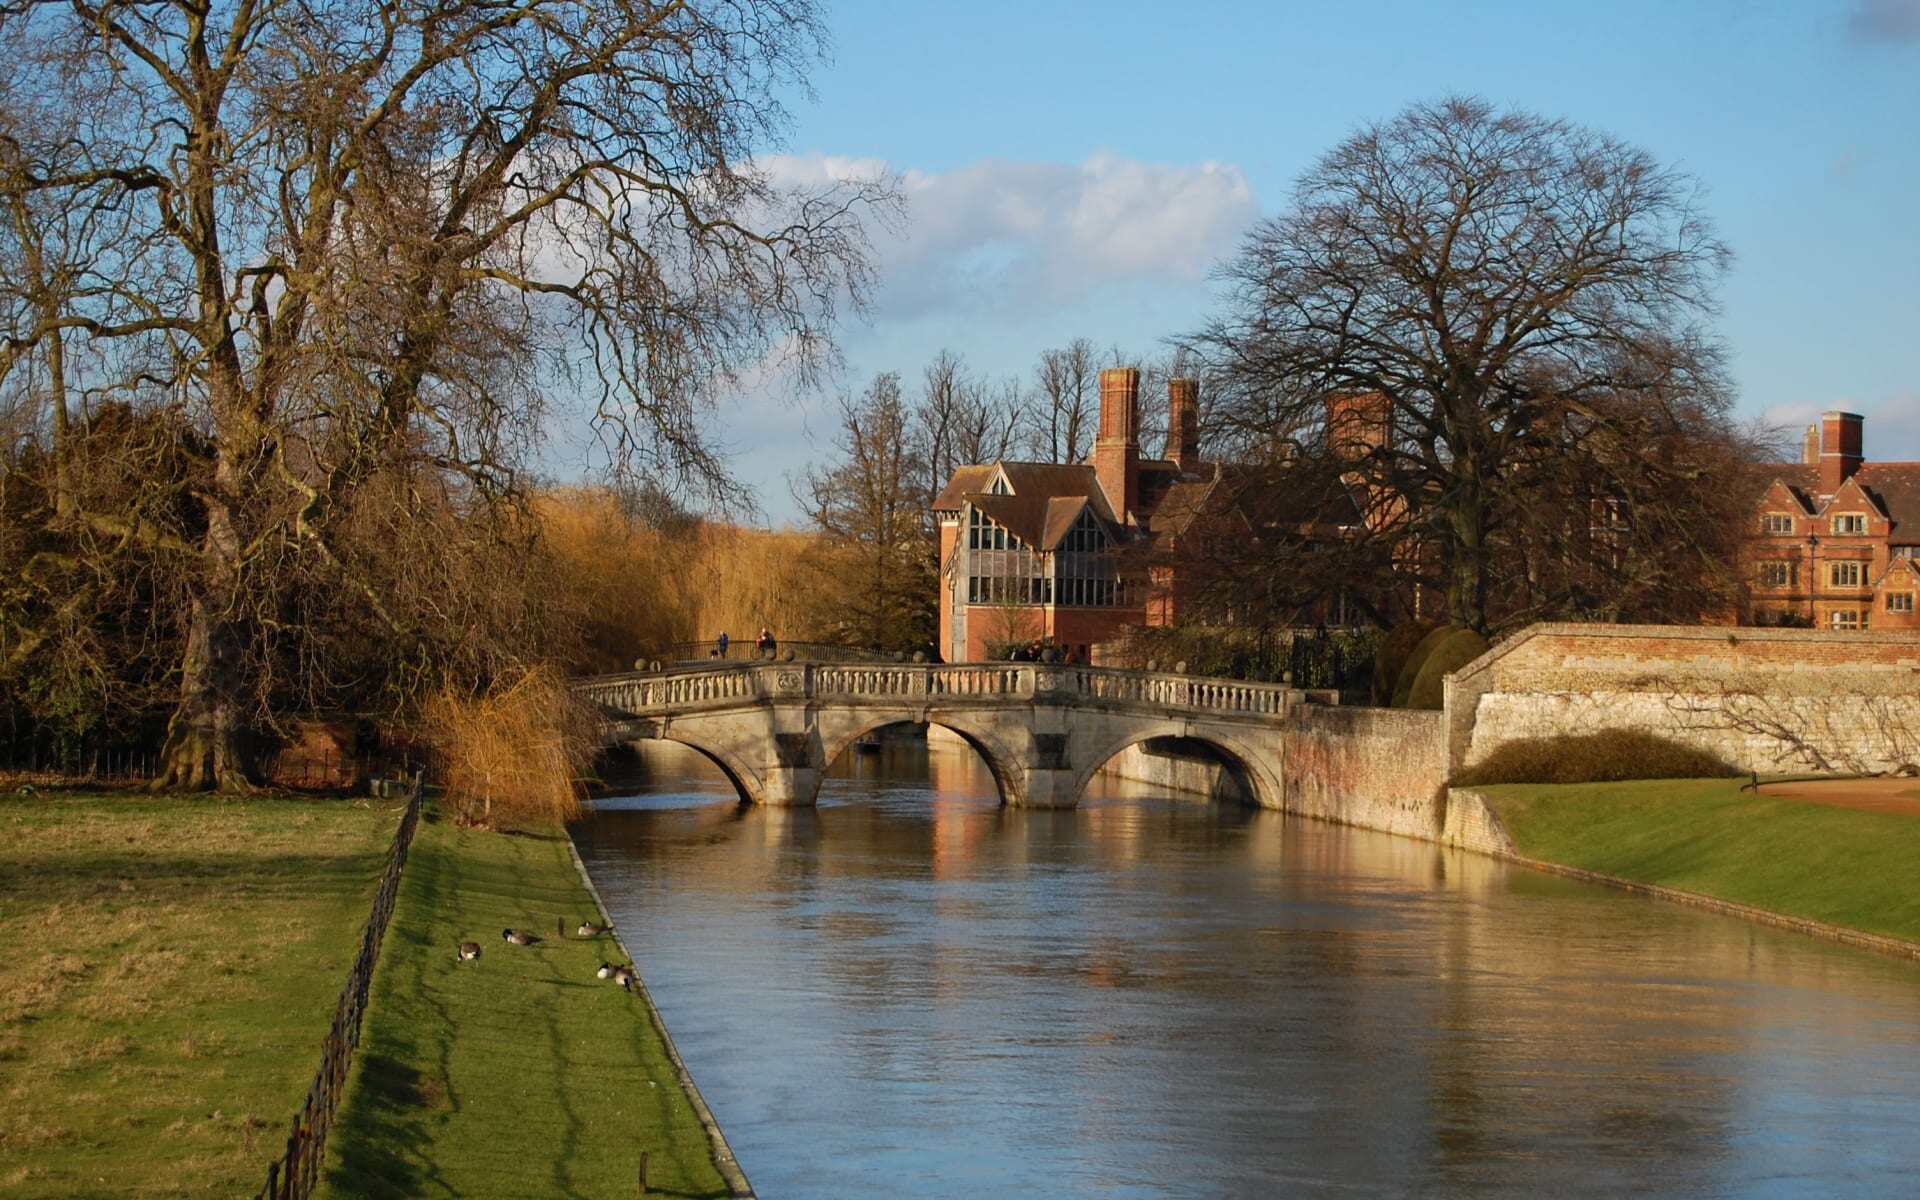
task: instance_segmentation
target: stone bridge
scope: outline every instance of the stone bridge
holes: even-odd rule
[[[716,763],[747,801],[777,805],[813,805],[825,769],[854,742],[884,726],[905,723],[942,726],[969,742],[989,768],[1005,804],[1072,808],[1094,772],[1130,745],[1171,739],[1182,752],[1216,755],[1249,799],[1268,808],[1282,806],[1281,724],[1307,693],[1277,685],[1130,670],[1049,664],[861,665],[812,661],[744,665],[717,665],[577,680],[574,690],[603,712],[606,743],[662,738],[689,746]]]

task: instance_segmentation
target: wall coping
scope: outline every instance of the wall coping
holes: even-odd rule
[[[1525,627],[1494,645],[1483,655],[1450,674],[1454,682],[1462,682],[1491,670],[1496,663],[1535,638],[1553,635],[1680,642],[1689,641],[1739,642],[1745,641],[1812,644],[1909,645],[1920,654],[1920,632],[1876,630],[1853,631],[1725,626],[1640,625],[1560,622],[1541,622]]]

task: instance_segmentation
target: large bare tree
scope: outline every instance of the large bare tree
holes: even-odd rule
[[[778,191],[753,161],[785,128],[777,96],[803,79],[822,36],[811,0],[438,0],[0,0],[0,49],[10,61],[0,115],[0,194],[10,270],[0,288],[0,372],[12,408],[36,405],[35,428],[56,442],[89,417],[89,396],[177,414],[197,461],[96,505],[55,481],[58,524],[165,558],[187,597],[163,786],[242,788],[253,774],[247,734],[262,713],[259,672],[310,660],[283,647],[302,635],[288,601],[324,589],[402,642],[414,641],[451,577],[409,570],[388,547],[354,547],[354,535],[405,532],[407,511],[450,513],[449,531],[514,494],[551,395],[582,395],[620,458],[712,487],[726,479],[701,426],[704,403],[736,375],[778,356],[807,369],[829,354],[832,318],[866,283],[862,219],[896,203],[889,181],[852,181],[808,192]]]
[[[1226,309],[1193,343],[1213,360],[1216,403],[1209,421],[1254,459],[1283,464],[1299,453],[1335,454],[1342,484],[1416,550],[1373,556],[1435,570],[1451,621],[1484,631],[1516,582],[1532,582],[1539,610],[1623,611],[1651,592],[1670,599],[1724,566],[1712,499],[1726,491],[1731,436],[1720,350],[1705,325],[1730,255],[1701,211],[1695,182],[1618,139],[1574,124],[1457,98],[1417,106],[1349,137],[1303,175],[1285,212],[1258,225],[1221,273],[1230,290]],[[1321,435],[1330,399],[1376,415],[1330,440]]]

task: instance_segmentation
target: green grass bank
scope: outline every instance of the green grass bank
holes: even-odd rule
[[[17,1197],[252,1195],[318,1065],[318,1048],[354,954],[400,809],[399,802],[42,793],[0,797],[0,1071],[0,1196]]]
[[[1474,788],[1490,799],[1522,855],[1634,881],[1682,890],[1876,934],[1920,942],[1920,815],[1873,811],[1741,791],[1739,780],[1709,779],[1554,785],[1516,784]]]
[[[619,955],[612,938],[559,940],[555,921],[563,917],[569,929],[598,913],[572,862],[566,838],[556,833],[502,835],[457,828],[428,807],[418,831],[373,983],[363,1038],[330,1149],[325,1194],[335,1197],[601,1197],[634,1195],[639,1155],[648,1153],[650,1190],[680,1197],[723,1197],[730,1193],[707,1136],[642,999],[594,976],[599,962]],[[499,935],[506,927],[535,932],[544,942],[526,949],[505,944]],[[467,939],[484,948],[477,962],[457,962],[454,947]]]

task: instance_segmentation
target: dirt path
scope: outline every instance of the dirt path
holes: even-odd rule
[[[1787,798],[1847,808],[1920,815],[1920,778],[1867,778],[1863,779],[1802,781],[1762,784],[1758,792],[1766,796]]]

